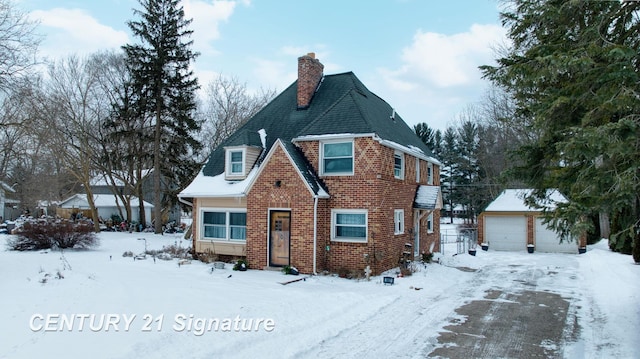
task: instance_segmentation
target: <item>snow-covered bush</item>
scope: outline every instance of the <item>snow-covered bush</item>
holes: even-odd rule
[[[86,249],[94,247],[99,244],[97,236],[95,235],[93,225],[89,222],[53,221],[33,221],[25,222],[16,239],[9,242],[9,247],[14,250],[24,251],[27,250],[36,250],[52,248],[59,249],[66,249],[70,248],[79,249]]]

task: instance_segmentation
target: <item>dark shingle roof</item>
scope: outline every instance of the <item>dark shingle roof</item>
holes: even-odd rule
[[[278,138],[286,143],[297,137],[317,135],[350,133],[357,134],[377,134],[380,138],[406,146],[413,146],[419,148],[427,155],[431,155],[426,147],[399,115],[395,113],[395,121],[391,119],[393,108],[383,100],[368,90],[352,72],[342,73],[324,77],[308,108],[301,110],[297,110],[297,82],[293,83],[212,152],[203,170],[204,176],[214,176],[224,172],[224,147],[244,144],[260,146],[259,136],[254,136],[261,129],[265,129],[267,135],[266,150],[267,152]]]
[[[324,193],[328,194],[328,190],[322,181],[317,176],[312,166],[299,148],[289,141],[282,142],[284,148],[293,160],[294,164],[298,169],[314,194],[317,195],[321,195]]]

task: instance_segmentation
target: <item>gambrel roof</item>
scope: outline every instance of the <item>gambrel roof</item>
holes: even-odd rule
[[[215,176],[224,172],[224,148],[229,146],[250,145],[263,147],[257,131],[264,129],[267,135],[264,151],[268,152],[276,140],[280,139],[284,143],[289,143],[292,139],[307,136],[317,136],[333,134],[365,134],[374,135],[383,140],[420,151],[426,156],[432,156],[428,149],[389,104],[366,88],[352,72],[324,76],[307,108],[299,109],[297,105],[297,81],[292,84],[213,151],[202,171],[203,176]]]

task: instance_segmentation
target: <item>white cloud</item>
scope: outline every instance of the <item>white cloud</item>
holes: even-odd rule
[[[381,96],[398,108],[399,113],[410,126],[420,122],[427,122],[430,126],[443,130],[458,117],[460,112],[469,105],[478,101],[489,83],[483,80],[478,66],[493,63],[495,46],[505,43],[505,31],[498,25],[473,25],[467,32],[449,35],[417,30],[410,45],[404,48],[401,53],[401,62],[395,69],[381,68],[376,69],[377,78],[373,78],[370,87],[378,91]]]
[[[418,30],[414,37],[411,45],[402,50],[402,65],[398,70],[386,72],[389,81],[393,80],[397,82],[419,83],[425,86],[434,86],[440,88],[445,88],[457,86],[464,86],[477,83],[480,79],[479,65],[490,63],[492,59],[492,48],[496,44],[504,41],[505,36],[504,29],[497,25],[473,25],[468,32],[450,35],[446,35]]]
[[[37,10],[30,13],[31,18],[40,21],[40,26],[46,28],[47,39],[40,51],[44,56],[56,58],[73,54],[87,54],[106,49],[118,48],[128,42],[128,36],[126,32],[117,30],[102,24],[86,12],[79,9],[71,9],[56,8],[49,10]]]
[[[278,92],[282,91],[294,81],[297,79],[297,66],[291,66],[290,62],[268,60],[266,59],[257,58],[252,60],[255,65],[253,69],[254,79],[253,77],[252,85],[261,84],[266,87],[270,87],[272,86],[276,88]]]
[[[186,19],[194,19],[189,29],[193,30],[194,47],[204,55],[216,55],[217,51],[213,47],[212,42],[220,38],[221,34],[219,28],[220,24],[229,20],[238,2],[234,1],[225,1],[211,0],[207,1],[195,0],[184,0],[183,5]],[[250,4],[247,0],[241,1],[246,7]]]

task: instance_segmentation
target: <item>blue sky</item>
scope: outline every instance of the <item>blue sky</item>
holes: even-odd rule
[[[423,121],[435,128],[443,129],[452,124],[469,104],[479,101],[489,83],[480,79],[479,65],[492,63],[494,56],[493,49],[504,42],[504,32],[499,23],[497,0],[460,0],[456,2],[424,0],[241,0],[234,1],[182,0],[188,18],[193,18],[194,49],[202,54],[193,66],[203,87],[219,74],[236,77],[251,89],[272,88],[279,92],[295,81],[298,56],[311,52],[325,65],[325,74],[353,71],[368,88],[391,104],[410,126]],[[75,54],[82,55],[106,49],[118,49],[122,44],[138,41],[131,37],[126,22],[134,18],[132,8],[141,8],[136,0],[16,0],[17,6],[40,22],[38,32],[45,35],[40,55],[53,59]]]

